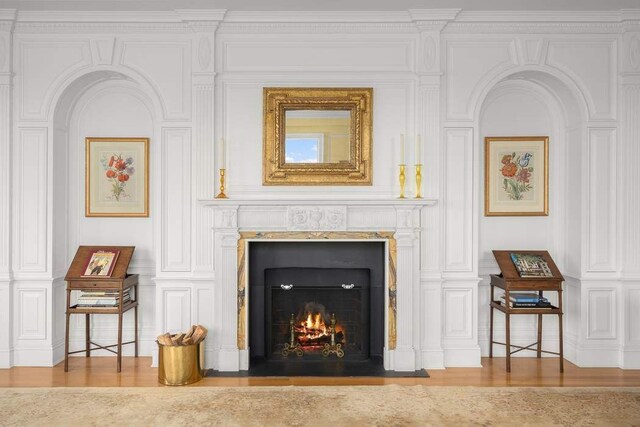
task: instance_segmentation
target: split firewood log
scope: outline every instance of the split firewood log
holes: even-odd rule
[[[172,346],[173,344],[171,337],[172,336],[168,333],[165,333],[165,334],[158,336],[157,341],[161,344],[167,346]]]
[[[208,331],[204,326],[198,325],[192,325],[186,333],[178,333],[173,335],[168,333],[158,336],[157,341],[161,344],[167,346],[181,346],[197,344],[204,340]]]
[[[196,325],[195,331],[194,332],[191,338],[192,338],[194,344],[198,344],[204,340],[208,332],[206,328],[200,325]]]
[[[172,344],[177,346],[182,345],[182,342],[185,335],[184,333],[180,333],[173,336],[172,337],[172,342],[174,343]]]
[[[196,329],[196,325],[192,325],[189,329],[185,335],[184,340],[191,338]]]

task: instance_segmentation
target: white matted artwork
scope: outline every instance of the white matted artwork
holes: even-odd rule
[[[149,173],[149,138],[122,138],[88,137],[85,139],[86,151],[86,174],[85,215],[89,217],[149,217],[148,181]]]
[[[485,216],[548,216],[548,136],[536,136],[534,137],[485,137]]]

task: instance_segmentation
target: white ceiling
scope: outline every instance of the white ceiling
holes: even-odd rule
[[[417,9],[459,8],[465,10],[489,11],[494,10],[576,10],[607,11],[640,8],[640,0],[114,0],[110,1],[104,0],[0,0],[0,8],[13,8],[21,10],[102,10],[106,11],[119,10],[153,10],[194,9],[222,9],[244,11],[368,11],[377,11]]]

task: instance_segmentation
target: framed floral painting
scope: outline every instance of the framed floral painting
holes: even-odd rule
[[[119,138],[89,137],[85,139],[86,152],[85,215],[89,217],[149,217],[149,138]]]
[[[485,216],[548,216],[548,137],[544,136],[534,137],[485,137]]]

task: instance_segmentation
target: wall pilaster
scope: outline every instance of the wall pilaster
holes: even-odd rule
[[[15,10],[0,10],[0,368],[10,367],[12,363],[12,316],[11,255],[11,141],[13,124],[11,111],[12,107],[12,37],[15,18],[16,14]]]

